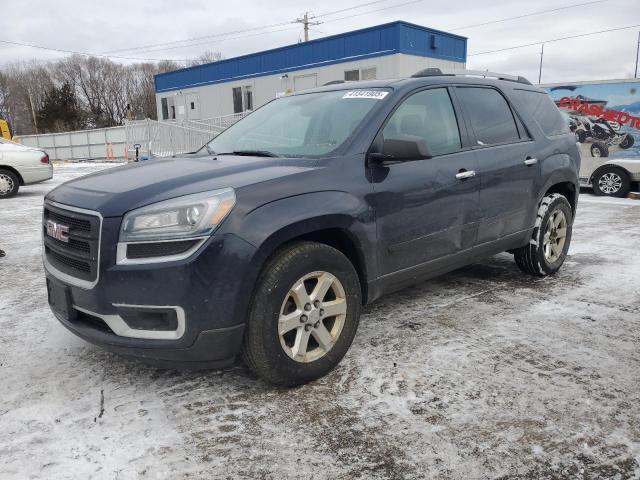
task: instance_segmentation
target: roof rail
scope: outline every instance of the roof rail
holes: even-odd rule
[[[429,68],[416,72],[411,78],[416,78],[434,76],[477,76],[487,78],[487,77],[494,78],[501,80],[511,81],[525,84],[532,85],[530,81],[524,77],[479,70],[446,70],[444,71],[439,68]]]

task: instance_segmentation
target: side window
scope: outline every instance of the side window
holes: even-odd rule
[[[448,93],[445,88],[438,88],[421,91],[410,96],[396,109],[383,131],[383,136],[387,137],[401,135],[410,135],[422,137],[433,155],[442,155],[454,152],[461,149],[460,135],[454,110]]]
[[[162,97],[161,100],[162,120],[166,120],[169,118],[169,114],[168,101],[166,97]]]
[[[536,122],[547,136],[559,135],[569,133],[569,129],[566,121],[550,97],[546,93],[527,90],[514,89],[513,100],[514,104],[519,111],[526,111],[530,112]]]
[[[344,77],[345,81],[359,81],[360,79],[360,73],[359,69],[354,70],[345,71],[344,73]]]
[[[505,99],[498,91],[491,88],[465,87],[458,87],[456,91],[458,96],[463,104],[475,133],[479,145],[492,145],[519,141],[520,138],[513,113]]]
[[[243,110],[242,87],[233,87],[232,90],[234,113],[241,113]]]

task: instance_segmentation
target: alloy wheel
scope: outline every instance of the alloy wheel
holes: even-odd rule
[[[602,175],[598,181],[598,185],[601,191],[606,194],[613,194],[618,192],[622,187],[623,182],[622,178],[618,174],[611,172]]]
[[[312,362],[321,358],[331,350],[340,336],[344,325],[347,311],[347,302],[344,288],[339,280],[330,273],[322,271],[316,271],[303,276],[291,286],[283,302],[279,313],[278,326],[278,333],[281,345],[286,354],[295,361],[303,363]]]
[[[567,232],[567,222],[565,214],[562,210],[556,209],[551,215],[548,220],[543,240],[543,246],[545,259],[550,263],[554,263],[561,257],[566,240]]]

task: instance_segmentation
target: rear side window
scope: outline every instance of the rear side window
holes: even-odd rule
[[[568,126],[566,121],[559,110],[551,99],[546,93],[524,90],[514,90],[513,98],[513,102],[518,110],[523,111],[528,111],[545,134],[549,136],[564,134],[569,132]]]
[[[505,99],[499,92],[491,88],[465,87],[457,87],[457,94],[463,104],[471,123],[478,145],[492,145],[519,141],[520,137],[512,111]]]
[[[383,137],[402,135],[409,135],[418,136],[424,139],[432,155],[436,156],[451,153],[461,149],[460,135],[454,110],[447,90],[443,88],[439,88],[421,91],[410,96],[398,107],[383,130]]]

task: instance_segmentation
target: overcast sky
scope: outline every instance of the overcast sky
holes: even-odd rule
[[[0,18],[0,40],[39,45],[59,49],[96,53],[120,51],[112,54],[126,57],[181,60],[198,55],[207,50],[218,50],[227,58],[295,43],[302,38],[302,26],[287,23],[302,15],[306,9],[324,23],[313,27],[310,33],[312,39],[397,20],[403,20],[447,31],[468,37],[468,68],[489,70],[522,75],[537,82],[540,46],[536,45],[503,52],[481,55],[475,53],[601,30],[640,24],[640,0],[607,0],[554,12],[475,27],[468,26],[515,16],[588,2],[589,0],[461,0],[436,1],[383,0],[358,8],[323,16],[327,13],[366,3],[367,0],[326,0],[322,2],[303,0],[256,1],[158,0],[113,0],[106,2],[83,0],[3,0]],[[639,26],[631,29],[545,44],[542,83],[578,80],[625,78],[633,77]],[[0,44],[0,67],[8,62],[36,59],[43,61],[61,58],[66,54],[30,48]],[[145,48],[138,47],[205,36],[188,47],[180,43]],[[227,33],[276,24],[286,24],[267,29],[231,34]],[[113,59],[121,63],[131,60]]]

